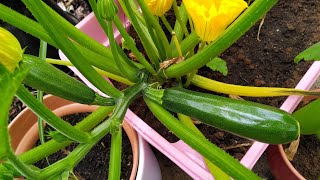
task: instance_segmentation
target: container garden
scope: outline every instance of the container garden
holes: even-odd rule
[[[143,0],[138,0],[144,15],[145,29],[139,29],[141,23],[135,19],[139,9],[131,10],[135,6],[127,1],[122,1],[129,16],[138,33],[142,36],[144,46],[153,66],[142,56],[126,33],[119,17],[114,15],[119,12],[113,1],[90,1],[100,23],[108,33],[111,49],[107,49],[78,31],[56,14],[43,3],[23,0],[39,23],[35,22],[20,15],[21,18],[31,23],[20,23],[8,13],[1,13],[7,20],[39,38],[54,45],[63,51],[70,60],[81,72],[91,82],[103,92],[111,96],[112,98],[103,97],[77,82],[69,83],[60,79],[67,79],[71,82],[71,78],[55,71],[53,67],[35,57],[26,55],[22,56],[21,69],[17,69],[17,74],[11,74],[2,67],[3,83],[17,88],[26,70],[23,66],[29,63],[37,66],[30,66],[29,78],[25,79],[24,83],[47,92],[52,89],[44,78],[50,78],[53,82],[53,92],[65,98],[70,98],[90,104],[94,103],[104,106],[116,106],[110,118],[112,121],[105,121],[89,133],[80,131],[64,122],[57,121],[55,116],[43,107],[37,112],[43,115],[52,126],[65,136],[80,143],[78,148],[65,160],[61,161],[45,170],[34,170],[27,167],[13,155],[10,148],[6,131],[2,130],[4,149],[1,153],[1,157],[7,157],[9,162],[13,163],[14,167],[26,176],[32,179],[38,175],[44,178],[58,172],[62,172],[73,168],[94,144],[108,132],[112,134],[112,149],[110,165],[110,179],[119,179],[121,130],[122,120],[127,119],[149,141],[157,148],[163,148],[163,152],[177,163],[184,170],[195,179],[208,179],[212,178],[200,161],[196,162],[197,156],[180,141],[174,145],[164,141],[138,118],[133,116],[131,110],[126,114],[127,108],[136,97],[142,94],[150,110],[160,121],[179,137],[232,177],[242,179],[259,179],[256,175],[217,147],[191,129],[185,127],[184,122],[180,122],[167,110],[188,115],[225,130],[253,139],[275,144],[288,142],[297,138],[299,130],[298,124],[291,115],[283,111],[250,102],[239,101],[208,94],[198,93],[185,89],[174,87],[166,89],[158,89],[167,79],[172,78],[175,84],[188,87],[190,81],[197,86],[216,91],[212,88],[219,86],[207,86],[211,83],[220,83],[213,80],[207,79],[198,75],[192,76],[197,68],[203,67],[237,40],[275,4],[276,0],[267,1],[259,0],[255,1],[238,19],[234,21],[247,6],[245,1],[205,4],[213,7],[206,9],[218,8],[219,12],[215,14],[219,20],[228,15],[229,21],[220,25],[219,32],[210,31],[206,28],[200,28],[202,24],[214,23],[211,13],[205,13],[200,16],[194,16],[197,11],[196,7],[203,8],[203,4],[198,4],[194,1],[185,1],[186,9],[180,11],[187,21],[187,10],[195,23],[196,32],[187,37],[180,46],[174,35],[182,35],[182,32],[171,33],[176,51],[172,49],[164,32],[152,14]],[[117,45],[114,39],[113,21],[141,64],[134,64]],[[126,84],[132,84],[126,90],[120,91],[110,85],[93,69],[92,65],[113,73],[113,78]],[[24,87],[17,90],[22,100],[26,99],[30,106],[43,106],[35,100]],[[276,89],[277,95],[290,94],[310,94],[310,92],[301,91],[290,89]],[[240,87],[242,91],[238,89],[232,93],[220,90],[226,94],[248,95],[245,87]],[[46,59],[48,62],[69,65],[58,60]],[[65,88],[72,84],[76,86],[69,89],[78,89],[79,91],[69,91]],[[2,12],[11,12],[9,8],[0,5]],[[193,124],[190,118],[181,115],[181,119]],[[13,97],[13,92],[3,89],[8,97]],[[7,108],[10,98],[6,98],[3,108]],[[105,11],[103,3],[108,3],[109,11]],[[99,109],[112,111],[112,107],[102,107]],[[235,7],[230,9],[230,13],[225,14],[225,10],[230,6]],[[253,124],[262,121],[265,126],[257,126]],[[188,102],[176,98],[180,95],[188,100]],[[198,21],[198,17],[207,16],[211,16]],[[9,70],[15,70],[15,66],[8,66]],[[177,103],[177,106],[171,106],[168,102]],[[198,49],[197,53],[192,57],[194,49]],[[197,27],[206,32],[199,33]],[[184,151],[190,152],[186,155],[181,149],[182,145]],[[230,123],[222,123],[218,120],[224,120]],[[107,67],[105,60],[111,61]],[[13,79],[21,73],[21,78]],[[183,79],[175,77],[186,77],[187,81]],[[109,25],[104,26],[105,19]],[[225,109],[222,103],[228,104]],[[7,125],[2,121],[5,130]],[[268,116],[270,112],[276,116]],[[176,12],[178,7],[174,3]],[[73,96],[66,96],[67,92]],[[184,22],[179,22],[182,27]],[[206,116],[199,112],[207,113]],[[20,46],[19,52],[23,52]],[[147,28],[150,35],[145,31]],[[255,92],[251,87],[251,92]]]
[[[189,175],[194,179],[213,179],[204,162],[200,154],[191,148],[181,140],[175,143],[170,143],[149,126],[141,119],[131,111],[128,109],[126,116],[127,122],[134,128],[135,128],[139,135],[149,143],[170,159]],[[76,26],[84,32],[106,46],[108,46],[109,42],[103,31],[100,27],[99,24],[95,18],[93,13],[92,13]],[[242,159],[241,162],[247,168],[251,169],[255,164],[268,146],[267,144],[255,141],[248,151]],[[299,89],[308,90],[319,76],[320,70],[320,62],[315,62],[300,81],[296,88]],[[290,113],[294,110],[303,97],[291,96],[290,95],[280,108]],[[90,87],[98,91],[93,85],[74,68],[70,67],[76,74],[83,81]],[[119,43],[121,39],[119,32],[116,30],[114,36]],[[59,57],[63,60],[68,60],[61,51]],[[128,26],[129,21],[126,19],[122,19],[123,25]],[[119,17],[125,17],[124,15],[120,14]]]
[[[29,108],[25,108],[22,112],[19,113],[9,125],[9,129],[13,151],[18,155],[29,150],[34,147],[39,138],[38,125],[37,121],[37,117]],[[44,97],[44,104],[50,109],[58,116],[61,117],[78,113],[83,113],[92,112],[97,109],[97,106],[92,106],[75,103],[52,95],[48,95]],[[139,151],[139,146],[144,146],[139,144],[138,136],[136,132],[131,126],[124,122],[122,126],[126,133],[129,139],[132,149],[133,163],[131,172],[130,179],[135,179],[137,175],[139,160],[139,158],[145,158],[144,154]]]

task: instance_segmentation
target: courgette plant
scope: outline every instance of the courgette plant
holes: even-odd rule
[[[121,124],[130,103],[138,96],[142,96],[152,113],[174,134],[203,155],[210,170],[214,171],[215,178],[222,179],[227,175],[237,179],[259,179],[259,177],[243,166],[239,162],[210,142],[195,128],[190,117],[238,135],[263,142],[274,144],[291,142],[299,136],[299,124],[291,115],[283,111],[269,106],[221,97],[214,95],[186,90],[189,84],[213,91],[243,96],[261,96],[314,95],[319,93],[309,91],[281,88],[268,88],[246,87],[227,84],[206,78],[197,74],[197,70],[211,61],[230,46],[271,9],[278,0],[255,0],[249,7],[244,0],[209,0],[205,1],[185,0],[179,6],[175,0],[119,0],[119,4],[124,11],[138,35],[146,52],[145,56],[140,52],[118,17],[118,7],[113,0],[88,0],[99,22],[109,39],[110,47],[105,47],[77,29],[61,17],[44,2],[37,0],[22,0],[37,21],[32,20],[5,6],[0,3],[0,19],[9,23],[63,51],[71,63],[50,59],[45,62],[34,56],[25,54],[18,43],[4,30],[0,31],[7,43],[0,43],[0,148],[0,177],[16,177],[23,176],[29,179],[62,179],[61,174],[72,170],[99,140],[109,133],[111,134],[111,146],[109,179],[120,179],[121,145]],[[14,94],[57,131],[53,139],[18,156],[14,155],[10,146],[7,125],[8,109]],[[24,85],[76,102],[102,106],[74,127],[56,116],[31,94]],[[95,86],[109,97],[101,96],[50,64],[74,66]],[[39,169],[32,165],[38,161],[75,142],[80,144],[67,157],[43,169]],[[130,60],[115,40],[113,34],[115,26],[119,30],[127,47],[135,55],[137,62]],[[107,82],[99,73],[102,73],[112,79],[128,85],[127,89],[120,91]],[[164,15],[171,7],[175,11],[176,21],[174,28],[170,26]],[[161,85],[168,82],[173,86],[162,90]],[[160,19],[165,25],[165,29],[159,25]],[[165,31],[169,31],[171,35],[167,37]],[[177,113],[178,120],[173,113]]]

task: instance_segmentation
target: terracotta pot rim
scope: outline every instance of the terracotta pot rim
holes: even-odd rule
[[[291,171],[292,173],[296,175],[297,178],[301,179],[305,179],[296,169],[288,159],[286,155],[282,144],[278,144],[277,147],[278,150],[281,155],[281,156],[283,160],[287,166]]]
[[[63,116],[77,113],[78,112],[91,112],[95,110],[98,106],[92,106],[80,104],[65,100],[55,96],[49,95],[44,97],[45,104],[57,115],[60,117]],[[32,123],[33,124],[28,126],[21,131],[17,130],[18,133],[25,133],[22,136],[15,139],[14,140],[20,141],[20,143],[16,143],[15,152],[19,154],[28,150],[32,148],[35,143],[38,139],[38,126],[37,122],[28,119],[28,123]],[[135,179],[137,172],[139,161],[139,154],[138,137],[136,131],[124,120],[122,126],[128,137],[131,145],[133,158],[133,164],[131,172],[130,179],[131,180]],[[16,132],[13,133],[16,128],[20,125],[20,122],[25,115],[23,114],[35,114],[27,107],[16,116],[13,121],[9,124],[9,128],[10,136],[16,136]],[[50,101],[54,102],[54,105],[51,107]],[[26,144],[25,145],[24,141],[31,142]]]

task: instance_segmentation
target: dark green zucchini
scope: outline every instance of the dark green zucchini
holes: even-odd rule
[[[62,98],[75,102],[92,105],[110,106],[115,104],[113,99],[101,96],[88,87],[82,83],[74,79],[52,65],[47,63],[44,61],[33,56],[25,55],[23,59],[20,63],[20,68],[28,68],[30,69],[29,73],[23,82],[25,84],[31,87]]]
[[[251,102],[232,99],[214,95],[196,92],[180,88],[171,88],[163,90],[149,88],[145,90],[144,96],[161,105],[168,110],[178,113],[184,114],[197,119],[204,123],[244,137],[271,144],[280,144],[289,142],[295,140],[299,135],[299,125],[293,116],[282,110],[269,106]]]

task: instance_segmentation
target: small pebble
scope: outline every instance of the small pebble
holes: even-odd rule
[[[241,53],[237,55],[238,60],[244,60],[246,58],[244,54]]]
[[[215,137],[218,139],[223,139],[224,137],[224,132],[217,132],[214,134],[214,138]]]
[[[262,80],[258,79],[254,79],[255,86],[261,86],[262,84]]]
[[[288,23],[287,26],[288,30],[292,31],[296,29],[295,28],[292,24]]]
[[[255,65],[251,64],[250,66],[249,64],[249,69],[253,70],[254,68],[255,70]]]
[[[293,49],[292,47],[288,47],[287,49],[286,47],[286,51],[288,54],[292,53]]]
[[[230,60],[231,64],[235,64],[236,62],[237,61],[233,58],[230,58]]]
[[[244,61],[244,64],[248,65],[252,64],[250,59],[246,58]]]

